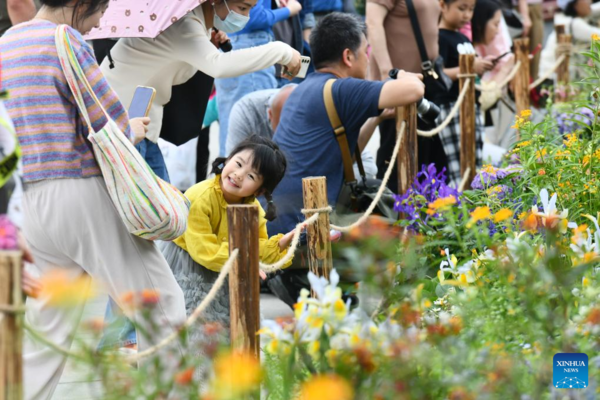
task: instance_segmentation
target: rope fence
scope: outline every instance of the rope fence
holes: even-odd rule
[[[469,79],[466,80],[461,92],[454,106],[451,111],[443,122],[439,126],[434,129],[429,131],[425,131],[417,130],[417,135],[424,137],[432,137],[438,134],[448,126],[452,121],[458,112],[463,101],[466,96],[468,90],[471,83],[474,82],[470,76]]]
[[[138,353],[125,358],[126,362],[133,363],[157,353],[180,337],[182,331],[191,327],[216,297],[223,286],[239,254],[238,249],[234,249],[226,263],[222,267],[217,279],[207,295],[182,325],[154,346]],[[368,208],[357,221],[347,226],[341,226],[330,224],[330,228],[343,232],[348,232],[365,223],[375,210],[385,191],[395,165],[406,131],[406,122],[402,122],[390,162],[377,193]],[[330,213],[334,210],[330,206],[317,209],[301,209],[303,215],[313,214],[303,222],[297,224],[294,230],[294,234],[286,255],[276,263],[270,264],[259,263],[259,269],[267,273],[271,273],[281,269],[292,259],[299,245],[301,232],[308,226],[316,223],[321,213]],[[467,78],[456,102],[451,111],[441,125],[430,131],[423,131],[417,130],[417,135],[425,137],[431,137],[439,133],[449,125],[458,112],[471,84],[475,83],[473,74],[466,74],[458,77]],[[81,359],[83,355],[62,346],[49,340],[30,326],[27,322],[23,320],[23,328],[28,331],[32,338],[65,356]],[[529,85],[530,89],[534,88],[550,77],[562,64],[567,56],[564,52],[548,72]],[[21,306],[0,305],[0,313],[24,313],[26,308]],[[521,66],[521,62],[519,60],[499,86],[504,87],[513,79]],[[459,186],[459,191],[463,191],[466,186],[472,169],[467,167]],[[475,84],[475,88],[483,92],[491,90]]]

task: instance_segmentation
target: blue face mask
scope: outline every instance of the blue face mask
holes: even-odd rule
[[[217,14],[215,9],[215,17],[213,21],[215,28],[226,33],[233,33],[237,32],[241,30],[245,27],[249,20],[249,16],[245,16],[229,9],[227,2],[223,0],[229,12],[225,20],[221,20]],[[214,8],[214,2],[213,4],[213,10]]]

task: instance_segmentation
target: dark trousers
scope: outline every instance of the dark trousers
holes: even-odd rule
[[[380,146],[378,150],[376,162],[378,170],[377,178],[382,179],[389,165],[396,142],[397,138],[396,127],[396,121],[393,119],[383,121],[379,126],[380,132]],[[417,140],[418,146],[418,170],[421,170],[422,165],[427,165],[434,163],[438,171],[447,166],[447,159],[439,136],[435,134],[432,138],[419,136]],[[395,165],[387,186],[393,193],[398,193],[398,184],[397,165]],[[429,126],[426,126],[419,120],[419,129],[426,130],[433,129]],[[400,151],[406,151],[406,149],[400,149]]]

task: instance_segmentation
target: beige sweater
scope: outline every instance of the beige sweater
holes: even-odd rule
[[[128,109],[137,86],[148,86],[156,89],[156,96],[149,114],[151,121],[147,138],[156,143],[161,131],[163,108],[170,100],[173,86],[184,83],[193,77],[198,70],[216,78],[234,77],[264,69],[278,63],[285,65],[291,61],[293,54],[292,48],[283,42],[272,42],[262,46],[222,53],[210,42],[210,31],[206,29],[201,5],[174,24],[155,39],[143,38],[131,38],[121,39],[110,52],[115,66],[112,70],[106,57],[101,65],[101,69],[112,88],[115,90],[124,106]]]

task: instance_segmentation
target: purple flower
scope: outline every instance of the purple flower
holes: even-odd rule
[[[428,166],[424,165],[407,192],[403,195],[394,195],[395,201],[394,210],[406,214],[409,220],[413,221],[422,218],[427,220],[430,216],[425,214],[421,215],[421,210],[426,207],[428,203],[432,202],[438,198],[454,195],[459,202],[460,193],[455,189],[450,187],[446,184],[447,180],[444,167],[439,173],[433,163]]]
[[[494,167],[491,165],[485,165],[477,175],[476,175],[471,183],[471,188],[480,190],[488,188],[493,185],[499,180],[505,178],[509,173],[508,171],[498,168]]]

